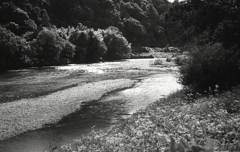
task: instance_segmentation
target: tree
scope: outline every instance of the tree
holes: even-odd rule
[[[74,29],[76,30],[72,32],[69,38],[69,41],[76,46],[75,54],[73,58],[73,62],[77,63],[81,63],[85,62],[86,50],[87,46],[87,42],[89,38],[88,34],[85,29],[84,31],[83,29],[83,31],[78,29]]]
[[[98,62],[102,60],[107,50],[107,48],[103,40],[102,33],[101,35],[101,30],[95,31],[92,29],[88,29],[82,30],[76,29],[75,32],[73,32],[69,39],[69,41],[75,45],[76,45],[76,50],[74,58],[74,61],[78,63],[89,62]]]
[[[152,4],[148,4],[150,5],[147,5],[147,9],[148,17],[150,20],[159,20],[159,15],[157,11],[153,5]]]
[[[49,30],[45,29],[41,30],[37,36],[37,39],[33,40],[32,44],[31,42],[32,49],[34,53],[34,61],[37,66],[55,65],[59,63],[59,59],[62,47],[61,46],[58,42],[58,38],[57,35]]]
[[[104,41],[107,46],[108,51],[107,51],[106,55],[106,59],[108,60],[112,60],[128,58],[130,57],[131,49],[131,45],[127,40],[117,28],[113,27],[110,27],[105,30],[104,31]]]
[[[240,44],[240,24],[239,20],[240,14],[240,3],[236,1],[229,1],[225,0],[221,1],[217,0],[212,1],[204,0],[194,0],[190,1],[186,1],[177,3],[175,3],[169,12],[170,18],[172,21],[181,20],[183,24],[186,29],[194,27],[196,36],[198,36],[205,32],[208,34],[208,43],[215,43],[220,42],[225,48],[229,48],[236,44]]]
[[[0,27],[0,70],[5,70],[17,68],[26,66],[27,62],[26,59],[27,61],[26,45],[26,41],[25,39],[15,35],[11,32],[10,31],[5,29],[5,28]]]
[[[62,49],[60,55],[60,64],[67,64],[71,63],[73,58],[75,54],[75,50],[76,46],[72,44],[67,40],[61,39],[63,38],[58,38],[61,40],[60,44],[62,45]]]
[[[50,19],[46,10],[44,8],[41,12],[42,18],[42,26],[47,27],[51,26],[50,25]]]
[[[103,37],[101,33],[101,30],[97,31],[90,30],[89,33],[88,45],[87,50],[86,58],[87,62],[97,62],[102,61],[107,51],[107,48],[103,40]]]
[[[212,90],[217,84],[221,90],[228,89],[235,85],[240,84],[239,75],[240,77],[240,20],[239,22],[240,14],[240,5],[239,1],[217,0],[209,1],[211,0],[187,0],[187,1],[176,3],[170,8],[169,15],[170,21],[181,21],[187,32],[190,29],[194,29],[193,39],[192,43],[198,46],[191,50],[190,56],[187,61],[187,64],[181,67],[181,79],[182,84],[203,90],[208,90],[209,86]]]
[[[130,37],[133,37],[142,36],[146,34],[146,30],[144,26],[137,20],[135,19],[130,17],[130,18],[124,20],[124,22],[125,34],[128,35],[128,39]]]
[[[126,3],[122,2],[121,9],[122,13],[121,13],[122,18],[127,18],[132,17],[140,21],[146,20],[147,16],[146,15],[143,11],[139,6],[137,3],[128,2]]]

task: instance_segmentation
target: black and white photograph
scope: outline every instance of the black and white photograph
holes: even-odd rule
[[[240,152],[240,0],[0,0],[0,152]]]

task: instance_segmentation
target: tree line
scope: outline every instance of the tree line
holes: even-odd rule
[[[153,46],[164,47],[170,42],[168,34],[165,29],[164,16],[170,4],[167,0],[90,0],[72,0],[70,1],[60,0],[3,0],[0,3],[0,51],[1,58],[0,69],[3,70],[19,68],[29,66],[59,65],[60,64],[73,63],[96,62],[103,60],[108,60],[119,59],[129,57],[131,50],[131,46]]]
[[[15,35],[15,34],[3,27],[0,27],[1,38],[0,45],[1,53],[0,51],[1,70],[13,69],[34,66],[42,67],[41,66],[59,65],[73,63],[86,63],[127,58],[129,58],[131,51],[131,45],[122,34],[116,27],[110,27],[106,29],[99,29],[96,31],[92,29],[86,27],[80,24],[80,25],[76,27],[60,28],[52,27],[54,28],[44,28],[37,34],[35,39],[34,33],[30,32],[26,33],[22,36]],[[32,40],[28,40],[32,38],[30,37],[34,37]]]

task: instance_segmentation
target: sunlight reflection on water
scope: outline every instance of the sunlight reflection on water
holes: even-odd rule
[[[182,87],[183,86],[178,83],[177,82],[177,78],[175,74],[156,74],[143,79],[135,85],[135,87],[123,90],[111,95],[107,96],[104,100],[105,101],[114,101],[116,100],[121,101],[125,101],[125,106],[124,104],[125,109],[128,114],[132,114],[141,109],[144,108],[149,105],[149,104],[158,100],[165,97],[170,94],[176,91],[181,89]]]
[[[92,73],[101,74],[105,73],[110,70],[120,70],[139,69],[149,69],[151,62],[155,59],[127,59],[129,60],[119,61],[109,62],[105,62],[89,64],[70,64],[66,66],[60,66],[54,67],[58,70],[79,71],[84,71],[84,73]]]
[[[149,104],[162,98],[176,91],[181,89],[183,87],[178,83],[177,82],[177,78],[172,74],[159,74],[143,80],[138,87],[124,90],[121,93],[124,97],[129,99],[132,102],[127,102],[129,110],[129,113],[134,113],[138,110],[145,107]]]
[[[166,73],[164,74],[157,74],[140,78],[140,81],[134,87],[111,93],[104,97],[98,101],[91,102],[70,118],[67,118],[63,124],[57,124],[58,126],[42,129],[26,133],[10,139],[2,143],[0,141],[0,151],[2,150],[10,152],[15,152],[16,150],[19,152],[38,152],[50,149],[54,146],[60,146],[60,145],[72,142],[82,135],[87,134],[92,130],[91,127],[96,126],[95,130],[102,130],[121,122],[135,112],[140,109],[145,107],[149,104],[183,87],[177,83],[177,78],[175,74]],[[160,68],[151,66],[151,62],[155,59],[129,59],[129,60],[114,62],[108,62],[89,64],[70,64],[72,65],[54,67],[51,70],[41,71],[46,73],[51,72],[56,75],[56,77],[63,75],[69,74],[81,71],[90,75],[91,73],[102,74],[111,71],[115,71],[122,70],[128,72],[131,70],[152,69],[158,69]],[[38,77],[43,77],[42,72]],[[48,76],[50,75],[44,74]]]

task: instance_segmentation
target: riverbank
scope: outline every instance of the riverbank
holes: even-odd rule
[[[196,152],[207,149],[212,152],[214,147],[216,151],[240,151],[240,134],[239,136],[240,128],[240,110],[239,112],[240,89],[237,88],[230,92],[226,92],[220,95],[206,97],[202,97],[197,99],[192,99],[192,94],[187,94],[183,90],[171,95],[166,98],[153,103],[145,109],[139,111],[122,124],[114,127],[107,131],[96,132],[94,131],[89,135],[81,138],[74,143],[66,145],[64,145],[56,151],[61,152],[66,152],[109,151],[145,151],[149,152],[156,151],[164,151],[170,148],[171,141],[170,136],[174,137],[178,143],[180,139],[188,143],[187,145],[181,144],[180,148],[184,148],[181,150],[189,148]],[[229,111],[229,107],[230,105],[237,110],[233,113]],[[208,143],[206,148],[207,141],[214,141],[215,145]]]
[[[0,83],[1,99],[5,100],[0,104],[1,116],[4,116],[0,119],[1,125],[0,129],[1,135],[0,140],[3,140],[0,146],[4,151],[15,151],[16,148],[21,146],[24,152],[35,150],[34,146],[28,147],[27,151],[24,147],[31,145],[36,145],[43,149],[49,148],[44,146],[40,140],[45,140],[44,144],[51,145],[52,140],[55,140],[54,135],[50,130],[55,130],[53,124],[59,121],[62,117],[67,116],[80,108],[82,102],[87,101],[95,101],[99,99],[105,94],[114,90],[124,89],[121,91],[115,91],[120,93],[113,93],[113,98],[109,97],[109,103],[114,104],[119,103],[110,101],[120,100],[119,104],[126,100],[125,110],[129,109],[131,114],[142,107],[144,107],[158,99],[163,97],[179,87],[176,81],[178,70],[174,62],[167,61],[165,57],[155,59],[133,59],[120,61],[91,64],[72,65],[55,67],[47,67],[43,69],[27,69],[16,71],[11,71],[0,76],[1,78]],[[62,144],[57,143],[53,145],[59,146],[63,144],[71,142],[76,138],[74,137],[65,142],[65,136],[63,136]],[[28,138],[36,142],[23,143]],[[26,133],[7,140],[6,139],[24,132]],[[162,60],[161,64],[154,64],[158,60]],[[47,126],[49,131],[42,129],[38,129]],[[120,108],[120,107],[112,105],[111,108]],[[50,133],[53,139],[47,137]],[[92,130],[90,125],[88,133]],[[34,137],[37,133],[38,137]],[[10,147],[17,147],[13,148],[7,149]],[[86,114],[91,113],[86,111]],[[40,136],[40,139],[35,139]],[[130,87],[134,85],[134,88]],[[93,125],[95,122],[91,122]]]
[[[52,94],[36,98],[28,99],[23,99],[7,103],[0,104],[0,116],[1,114],[0,123],[1,121],[0,130],[0,140],[2,140],[27,131],[32,130],[38,129],[44,127],[43,125],[55,123],[61,119],[62,117],[74,112],[80,108],[82,102],[90,101],[99,99],[108,92],[118,89],[126,88],[132,86],[135,82],[134,80],[126,79],[118,79],[114,80],[108,80],[90,83],[64,90],[53,93]]]

